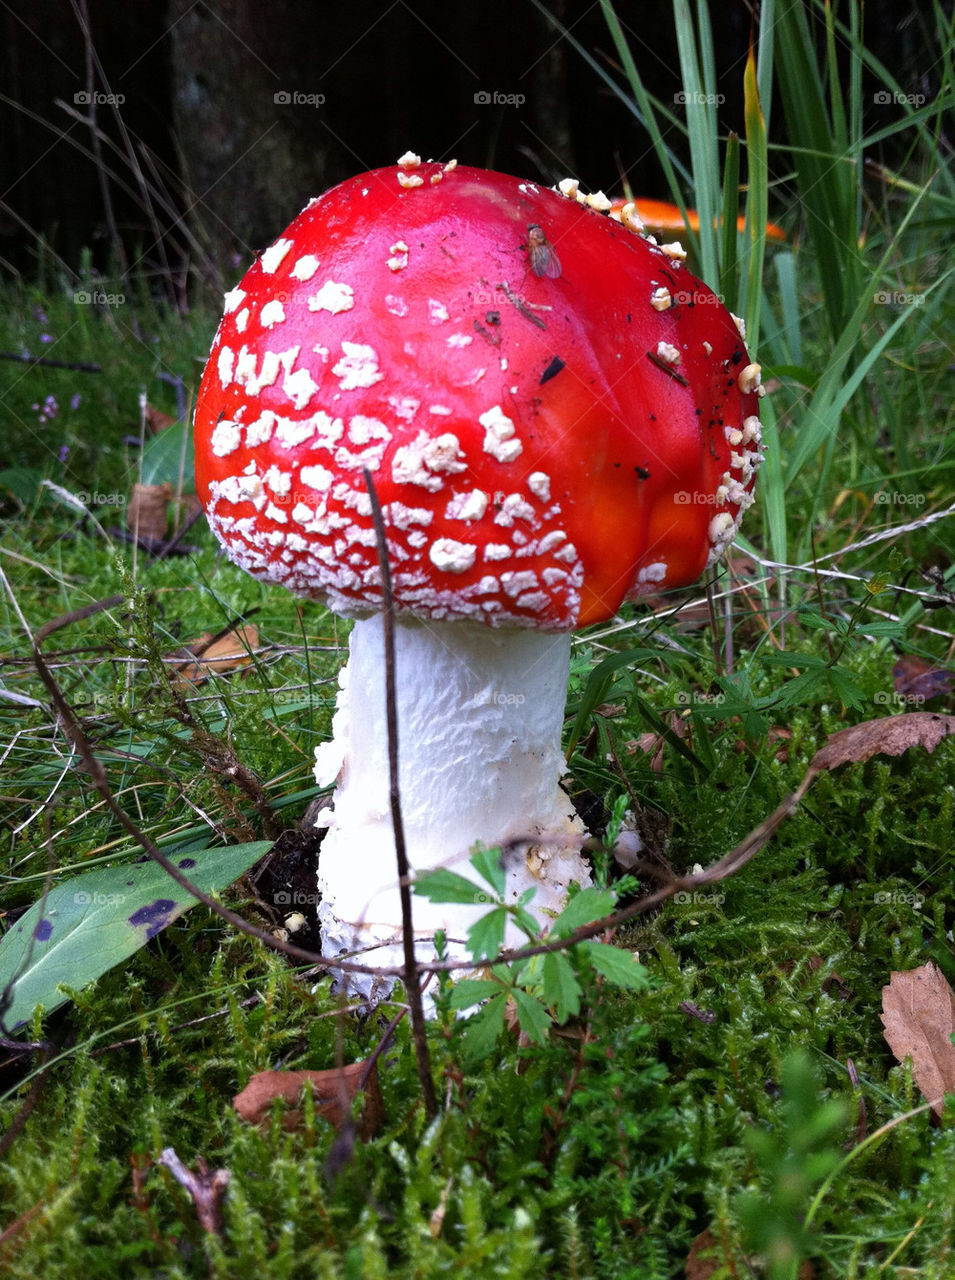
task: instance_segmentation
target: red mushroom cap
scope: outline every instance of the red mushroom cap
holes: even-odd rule
[[[385,519],[397,609],[427,618],[475,618],[490,624],[565,629],[605,619],[628,597],[690,583],[729,543],[750,497],[759,455],[758,366],[750,364],[738,328],[720,300],[673,257],[599,210],[514,177],[455,165],[423,164],[409,155],[395,166],[359,175],[312,201],[231,291],[201,384],[195,418],[197,486],[212,528],[232,559],[252,573],[358,616],[381,606],[377,549],[362,468],[371,470]]]

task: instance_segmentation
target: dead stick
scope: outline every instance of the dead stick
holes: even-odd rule
[[[394,834],[402,916],[405,981],[410,1009],[412,1033],[419,1076],[428,1120],[434,1119],[438,1111],[427,1040],[419,979],[419,969],[415,953],[410,879],[402,816],[399,780],[399,746],[395,683],[394,606],[386,537],[381,509],[370,471],[366,467],[363,472],[371,504],[382,580],[384,641],[390,801]]]
[[[121,596],[92,604],[44,624],[33,641],[33,659],[39,675],[49,693],[67,736],[77,749],[90,777],[112,814],[138,845],[184,890],[235,928],[294,959],[304,961],[319,967],[367,973],[377,971],[372,967],[338,959],[332,960],[284,941],[252,925],[205,893],[172,863],[143,831],[136,826],[117,802],[110,787],[102,764],[93,751],[74,714],[46,663],[39,646],[44,638],[61,627],[121,602],[125,598]]]
[[[56,360],[51,358],[37,357],[24,353],[18,353],[0,352],[0,358],[26,364],[52,368],[57,368],[80,372],[95,373],[102,372],[102,367],[97,363],[74,362],[67,362]]]

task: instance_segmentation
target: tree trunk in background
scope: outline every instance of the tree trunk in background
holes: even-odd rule
[[[0,268],[51,284],[90,257],[86,269],[111,272],[117,257],[113,223],[132,266],[156,292],[182,299],[184,279],[220,288],[234,283],[254,255],[274,239],[311,196],[362,170],[393,163],[403,151],[493,168],[550,184],[565,176],[577,176],[585,188],[619,192],[624,174],[638,194],[670,197],[644,128],[530,0],[357,0],[179,0],[124,6],[112,0],[87,0],[97,64],[95,91],[118,95],[120,106],[97,105],[96,122],[121,154],[102,144],[108,176],[89,158],[89,127],[57,104],[81,110],[86,81],[83,39],[74,9],[62,0],[30,0],[30,4],[0,4],[0,78],[7,101],[0,102]],[[904,92],[937,93],[939,64],[927,8],[900,0],[866,0],[865,33],[873,54],[896,72]],[[615,0],[648,92],[669,105],[679,87],[671,0]],[[752,23],[751,5],[712,2],[722,129],[743,132],[742,71]],[[545,0],[587,55],[621,82],[617,58],[600,6],[589,0]],[[876,158],[896,167],[906,163],[904,136],[878,143]],[[685,160],[686,141],[672,128],[667,137]],[[184,222],[203,247],[197,251],[181,233]],[[867,93],[875,126],[885,122]],[[774,162],[785,170],[789,160],[773,151]],[[882,86],[866,71],[867,91]],[[823,25],[816,21],[815,38],[824,45]],[[779,111],[773,132],[784,141]],[[104,183],[112,216],[104,211]]]
[[[360,169],[392,163],[409,148],[430,156],[504,168],[553,183],[574,170],[566,47],[546,20],[529,5],[515,5],[512,0],[487,0],[483,6],[449,6],[442,0],[418,0],[414,11],[386,0],[365,0],[359,8],[342,5],[301,6],[300,0],[273,0],[266,13],[256,0],[226,0],[213,6],[169,0],[174,130],[180,150],[190,226],[206,247],[208,261],[192,266],[212,286],[230,285],[256,252],[265,247],[311,197]],[[474,101],[479,90],[523,96],[521,106],[484,106]],[[556,0],[555,11],[564,19],[569,0]]]
[[[312,195],[327,187],[325,154],[319,138],[310,138],[308,147],[302,145],[299,113],[275,97],[299,86],[287,83],[297,23],[295,0],[270,0],[266,12],[257,0],[227,0],[212,9],[189,0],[170,0],[169,12],[172,46],[174,128],[180,148],[188,217],[193,229],[207,247],[207,261],[201,264],[200,275],[214,288],[228,287],[244,272],[254,255],[268,245]]]

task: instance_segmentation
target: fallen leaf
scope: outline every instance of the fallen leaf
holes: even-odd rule
[[[632,755],[640,752],[650,755],[650,769],[657,774],[662,773],[665,741],[661,735],[649,731],[642,734],[636,739],[628,739],[624,745],[626,752]]]
[[[251,661],[251,654],[258,648],[259,636],[256,626],[250,624],[231,629],[214,637],[209,633],[205,633],[166,658],[170,663],[178,668],[178,678],[181,683],[198,684],[215,674],[222,674],[248,665]]]
[[[357,1094],[368,1064],[363,1060],[343,1067],[317,1071],[266,1071],[253,1075],[244,1089],[233,1098],[233,1105],[240,1117],[250,1123],[260,1124],[268,1120],[272,1103],[278,1097],[290,1105],[299,1103],[303,1088],[312,1088],[316,1111],[339,1130],[348,1117],[350,1104]],[[364,1101],[358,1127],[359,1137],[367,1142],[383,1124],[384,1112],[377,1072],[377,1065],[373,1065],[362,1087]],[[283,1117],[284,1128],[292,1130],[300,1128],[302,1123],[302,1108],[294,1105]]]
[[[636,739],[628,739],[623,746],[629,755],[640,751],[651,756],[650,765],[651,770],[657,773],[663,773],[663,756],[666,739],[660,734],[650,731],[642,734]],[[687,722],[680,713],[673,711],[667,715],[668,728],[681,740],[685,740],[687,736]]]
[[[902,972],[893,971],[888,985],[882,989],[884,1036],[897,1060],[901,1063],[908,1057],[912,1059],[912,1073],[916,1084],[936,1115],[941,1117],[945,1094],[955,1091],[955,1050],[950,1037],[955,1028],[955,993],[932,961],[913,970]]]
[[[903,697],[915,700],[927,700],[950,693],[955,682],[955,673],[946,669],[933,666],[925,660],[915,655],[909,655],[899,659],[893,668],[893,675],[895,692]]]
[[[594,714],[598,714],[606,718],[614,718],[624,713],[626,709],[625,705],[621,703],[613,703],[607,702],[600,705],[594,708]]]
[[[160,411],[147,403],[144,410],[144,414],[146,426],[154,433],[159,432],[175,424],[178,420],[177,418]]]
[[[945,737],[955,733],[955,716],[929,712],[912,712],[863,722],[836,732],[812,759],[810,768],[814,773],[826,769],[832,770],[844,764],[863,762],[878,754],[900,755],[912,746],[922,746],[931,753]]]
[[[735,1258],[727,1254],[723,1246],[708,1228],[692,1241],[685,1265],[686,1280],[711,1280],[715,1277],[739,1276]],[[797,1280],[813,1280],[814,1274],[812,1265],[808,1260],[801,1263],[797,1272]],[[761,1275],[765,1273],[765,1266],[759,1258],[745,1258],[744,1263],[751,1274],[754,1270]]]
[[[137,483],[133,485],[126,511],[126,526],[138,537],[160,541],[166,538],[168,519],[168,506],[172,496],[172,486],[168,483],[158,485]]]

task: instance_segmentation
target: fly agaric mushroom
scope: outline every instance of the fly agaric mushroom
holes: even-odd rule
[[[317,749],[318,780],[338,783],[319,860],[320,918],[326,956],[365,949],[375,965],[401,964],[401,922],[388,783],[381,579],[365,467],[381,502],[394,594],[401,795],[409,860],[416,873],[453,862],[478,842],[515,849],[506,862],[508,897],[535,889],[529,909],[543,922],[563,905],[570,882],[589,883],[582,824],[559,784],[565,767],[560,744],[572,630],[610,618],[624,601],[690,583],[727,548],[751,496],[759,456],[758,376],[728,310],[679,261],[633,232],[605,198],[587,207],[561,193],[494,172],[428,162],[408,154],[395,166],[357,176],[312,201],[230,292],[199,392],[195,423],[197,487],[214,533],[238,566],[355,619],[330,743]],[[453,906],[416,901],[415,924],[427,956],[435,930],[444,929],[458,957],[467,926],[487,910],[486,901]],[[351,982],[382,995],[391,982]]]

